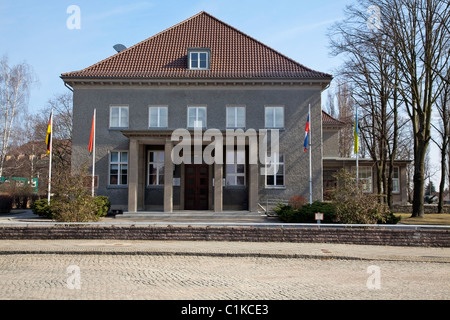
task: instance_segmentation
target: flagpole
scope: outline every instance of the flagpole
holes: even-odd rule
[[[356,114],[355,129],[358,136],[355,135],[355,139],[358,139],[357,143],[355,140],[354,144],[358,143],[358,148],[353,151],[356,151],[356,180],[357,190],[359,190],[359,160],[359,131],[357,127],[358,125],[358,107],[356,104]]]
[[[311,132],[312,134],[311,127],[312,122],[311,111],[311,107],[309,103],[309,109],[308,113],[309,117],[309,135],[308,133],[309,141],[309,179],[310,197],[310,204],[312,204],[312,180],[312,150],[311,145],[312,147],[311,140]]]
[[[51,186],[52,166],[52,153],[53,149],[52,145],[53,137],[53,128],[52,130],[53,124],[53,109],[51,109],[50,122],[50,139],[49,166],[49,171],[48,190],[48,205],[50,205]]]
[[[93,155],[92,172],[92,197],[94,197],[95,185],[95,143],[96,119],[96,109],[94,109],[93,128],[93,146],[92,151]]]

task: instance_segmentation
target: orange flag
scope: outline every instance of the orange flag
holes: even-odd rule
[[[89,150],[90,154],[92,154],[94,141],[94,137],[95,123],[95,114],[94,114],[92,122],[91,132],[90,137],[89,146]]]

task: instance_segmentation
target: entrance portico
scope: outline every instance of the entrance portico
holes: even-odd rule
[[[199,164],[189,163],[174,164],[172,160],[172,152],[177,142],[171,140],[172,131],[123,131],[122,133],[129,139],[128,198],[128,212],[151,211],[163,211],[168,213],[181,210],[212,210],[217,213],[226,210],[242,210],[257,211],[258,195],[258,164],[250,164],[246,160],[245,167],[245,185],[239,186],[227,186],[224,169],[226,165],[219,163],[207,164],[203,162]],[[250,148],[247,144],[246,149],[247,155]],[[225,152],[226,145],[221,146]],[[204,151],[206,143],[202,147]]]

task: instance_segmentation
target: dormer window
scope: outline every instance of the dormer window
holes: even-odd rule
[[[188,49],[188,69],[193,70],[209,70],[210,66],[210,49],[206,48],[192,48]]]

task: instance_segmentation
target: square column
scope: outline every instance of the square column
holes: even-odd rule
[[[174,165],[172,161],[171,156],[173,147],[173,143],[170,139],[166,139],[164,153],[164,212],[169,212],[167,213],[173,212],[173,169]]]
[[[219,164],[215,163],[214,166],[214,212],[222,212],[223,210],[223,164]]]
[[[249,164],[249,191],[248,197],[249,199],[248,203],[249,207],[248,206],[249,211],[253,212],[257,212],[258,210],[258,189],[259,171],[258,164]]]
[[[258,161],[258,146],[256,142],[249,141],[249,158],[248,162],[249,174],[248,202],[248,207],[249,211],[254,212],[258,212],[259,190],[259,174],[260,176]]]
[[[128,212],[137,212],[138,200],[138,186],[139,176],[138,172],[139,172],[138,168],[139,164],[139,145],[138,141],[134,139],[130,139],[128,157]]]

